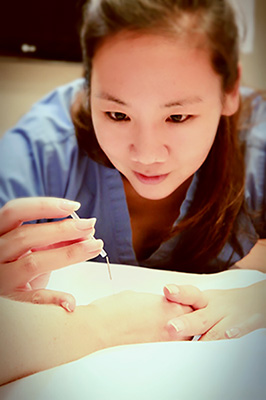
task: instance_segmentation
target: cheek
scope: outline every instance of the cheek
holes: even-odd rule
[[[210,124],[207,127],[205,123],[204,126],[197,126],[197,129],[192,131],[188,132],[181,137],[175,144],[175,150],[176,156],[183,165],[192,170],[197,170],[205,160],[212,146],[215,137],[218,124]]]
[[[94,129],[95,134],[98,142],[103,151],[105,147],[108,147],[108,143],[110,136],[110,129],[109,131],[107,126],[106,128],[106,123],[103,119],[103,118],[99,116],[97,112],[94,111],[93,106],[92,109],[92,121]]]
[[[116,156],[120,154],[121,155],[126,145],[123,141],[120,134],[119,136],[116,131],[113,129],[111,124],[106,124],[105,121],[94,119],[93,123],[96,136],[99,144],[103,151],[109,156]]]

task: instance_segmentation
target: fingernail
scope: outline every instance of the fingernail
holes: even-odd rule
[[[178,321],[171,320],[173,321],[169,321],[168,324],[169,325],[173,327],[177,333],[178,333],[184,330],[185,326],[183,322],[180,320],[176,320]]]
[[[179,288],[175,285],[174,285],[169,284],[165,286],[166,290],[168,291],[170,295],[178,295],[180,292]]]
[[[225,335],[226,337],[230,339],[233,338],[237,337],[240,333],[240,329],[236,327],[226,330]]]
[[[61,200],[59,204],[59,208],[65,211],[75,211],[79,209],[81,205],[79,202],[68,200]]]
[[[69,312],[73,312],[73,309],[71,309],[70,305],[67,301],[63,301],[61,304],[61,305],[65,310]]]
[[[32,303],[36,304],[40,304],[42,303],[42,299],[40,294],[36,293],[32,298]]]
[[[96,218],[92,218],[90,219],[85,219],[73,220],[73,224],[74,223],[76,228],[80,230],[87,230],[94,227],[96,222]]]
[[[80,243],[82,243],[87,247],[89,251],[93,252],[96,251],[100,251],[103,247],[103,241],[100,239],[96,239],[93,237],[88,240],[84,240],[84,241]]]

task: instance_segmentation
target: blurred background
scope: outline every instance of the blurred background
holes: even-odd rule
[[[79,42],[79,30],[81,22],[82,7],[86,0],[48,0],[41,2],[34,0],[12,0],[2,5],[0,31],[0,136],[17,121],[29,108],[32,104],[55,87],[82,76],[81,52]],[[242,84],[258,88],[266,89],[266,0],[230,0],[236,8],[242,40],[241,49],[241,60],[243,68],[243,75]]]

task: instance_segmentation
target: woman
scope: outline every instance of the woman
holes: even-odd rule
[[[261,264],[252,265],[253,259],[248,253],[259,239],[265,238],[265,153],[261,144],[266,142],[263,127],[265,107],[262,97],[247,91],[240,97],[239,85],[241,69],[238,63],[238,35],[233,12],[227,1],[140,0],[136,1],[101,0],[85,4],[81,38],[86,78],[58,89],[40,102],[4,138],[1,144],[1,180],[2,194],[1,198],[2,248],[1,273],[2,293],[11,297],[31,300],[37,293],[30,290],[40,286],[40,277],[51,270],[96,256],[104,246],[101,241],[88,240],[97,217],[97,236],[103,239],[105,248],[112,262],[199,273],[218,272],[245,261],[245,267],[265,269],[265,245],[259,246],[262,251]],[[202,293],[199,307],[192,288],[184,298],[173,285],[165,289],[167,299],[200,309],[172,319],[168,326],[175,330],[174,337],[180,339],[200,333],[205,340],[240,336],[251,330],[266,326],[264,308],[265,282],[243,289]],[[70,310],[74,308],[73,299],[65,294],[38,293],[38,302],[55,302]],[[72,203],[62,210],[62,201],[58,198],[66,198],[81,203],[79,214],[84,228],[76,226],[81,223],[67,219],[46,224],[42,222],[68,216],[79,205]],[[36,221],[40,223],[21,226],[21,222]],[[243,309],[243,299],[249,305]],[[18,158],[13,149],[18,149]]]

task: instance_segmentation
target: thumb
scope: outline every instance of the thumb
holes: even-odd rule
[[[52,304],[60,306],[69,312],[73,312],[75,310],[76,304],[75,298],[71,294],[63,292],[45,289],[37,289],[39,290],[23,291],[18,291],[9,296],[8,297],[18,301],[30,302],[36,304]]]
[[[207,307],[205,308],[194,311],[189,314],[186,314],[172,319],[168,322],[167,327],[170,335],[177,340],[181,340],[185,337],[189,337],[197,335],[201,335],[205,333],[217,323],[217,316],[213,313]]]

